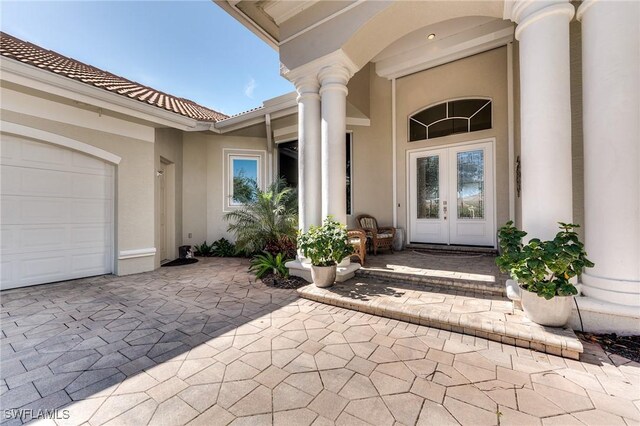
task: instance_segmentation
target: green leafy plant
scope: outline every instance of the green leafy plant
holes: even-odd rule
[[[207,257],[211,256],[213,245],[209,245],[205,240],[202,244],[198,245],[194,245],[194,246],[196,253],[194,253],[198,256]]]
[[[297,229],[297,195],[295,190],[287,186],[285,179],[279,179],[273,183],[264,191],[255,188],[255,194],[245,197],[243,206],[225,215],[225,220],[229,221],[228,231],[233,233],[236,238],[236,247],[238,251],[248,255],[260,252],[264,249],[268,242],[277,241],[284,236],[295,240]]]
[[[212,243],[211,248],[211,255],[218,257],[232,257],[236,255],[236,246],[225,238],[222,238]]]
[[[276,240],[268,241],[264,247],[264,251],[268,252],[275,255],[282,253],[286,258],[291,259],[295,258],[297,254],[297,249],[295,239],[293,239],[287,235],[284,235]]]
[[[580,274],[584,268],[593,267],[593,263],[587,259],[583,244],[574,230],[580,226],[573,224],[559,223],[560,230],[553,240],[545,241],[536,238],[532,239],[526,244],[522,244],[522,239],[527,233],[517,229],[510,220],[499,230],[498,235],[500,242],[501,255],[496,259],[496,263],[503,272],[509,272],[522,288],[548,300],[556,296],[568,296],[577,294],[577,290],[570,280]]]
[[[277,275],[284,278],[288,278],[289,274],[288,269],[284,264],[289,260],[285,258],[283,253],[274,254],[267,252],[263,252],[265,253],[256,255],[252,258],[249,270],[255,274],[257,278],[261,278],[270,273]]]
[[[353,247],[348,242],[346,226],[334,220],[332,216],[328,216],[324,221],[322,226],[313,226],[305,233],[301,233],[298,237],[298,246],[305,257],[309,258],[313,266],[331,266],[336,265],[346,257],[353,253]]]

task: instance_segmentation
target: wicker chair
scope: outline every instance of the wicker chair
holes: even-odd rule
[[[364,265],[366,254],[366,249],[367,237],[365,231],[358,229],[353,230],[348,230],[348,240],[350,244],[354,247],[354,253],[350,256],[358,256],[361,265]]]
[[[377,255],[378,249],[390,249],[393,254],[393,243],[396,231],[396,229],[392,227],[378,227],[377,221],[373,216],[367,215],[359,215],[356,220],[361,229],[365,231],[367,236],[370,240],[374,255]]]

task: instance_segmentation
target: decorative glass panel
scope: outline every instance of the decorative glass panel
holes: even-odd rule
[[[488,129],[491,129],[492,125],[492,118],[491,103],[487,103],[484,107],[477,111],[477,113],[470,118],[470,130],[471,132]]]
[[[492,117],[491,100],[487,99],[461,99],[463,100],[450,101],[439,104],[418,112],[409,118],[409,142],[437,138],[459,133],[466,133],[481,130],[490,129],[492,125]]]
[[[475,114],[478,110],[491,101],[484,99],[463,99],[461,100],[453,101],[449,102],[449,117],[470,117]]]
[[[233,185],[232,192],[232,204],[242,204],[254,199],[256,195],[256,191],[258,187],[258,159],[234,158],[232,160]]]
[[[410,120],[409,126],[410,136],[410,141],[423,140],[427,139],[427,126],[419,122],[413,121],[415,120]]]
[[[456,119],[452,118],[445,120],[441,121],[429,126],[428,131],[428,138],[431,139],[445,136],[458,133],[468,133],[468,120],[464,119]]]
[[[484,185],[484,150],[461,152],[457,154],[457,203],[458,219],[484,219],[484,201],[485,196]]]
[[[430,156],[417,159],[417,219],[435,219],[439,218],[440,203],[439,194],[439,156]]]

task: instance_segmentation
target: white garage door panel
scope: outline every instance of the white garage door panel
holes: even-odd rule
[[[1,288],[6,289],[113,272],[113,209],[114,167],[100,160],[74,151],[53,145],[25,140],[11,136],[2,135],[0,152],[1,176],[1,234],[2,246],[0,252],[2,257]]]
[[[112,222],[112,204],[110,199],[102,200],[88,200],[40,197],[4,196],[3,193],[1,211],[3,225],[38,224],[104,224]]]
[[[105,175],[97,175],[75,172],[67,172],[56,170],[48,170],[29,168],[3,164],[3,170],[2,193],[8,195],[33,196],[42,196],[68,198],[79,198],[102,199],[112,197],[112,177]]]
[[[3,258],[2,269],[3,289],[14,288],[30,285],[52,282],[104,274],[104,265],[106,261],[110,260],[111,254],[100,251],[93,253],[82,250],[74,251],[39,253],[37,257],[27,258],[17,255],[13,255]]]
[[[48,252],[52,250],[65,250],[71,247],[94,251],[112,247],[108,227],[101,225],[67,225],[44,226],[38,225],[12,225],[2,226],[2,247],[0,255],[4,256],[12,254],[28,255],[32,258],[35,253]]]

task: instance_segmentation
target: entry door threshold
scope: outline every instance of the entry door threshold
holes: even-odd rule
[[[410,243],[405,247],[408,249],[420,251],[420,250],[443,253],[452,253],[456,254],[463,253],[497,255],[497,250],[492,247],[453,245],[438,244],[416,243]]]

